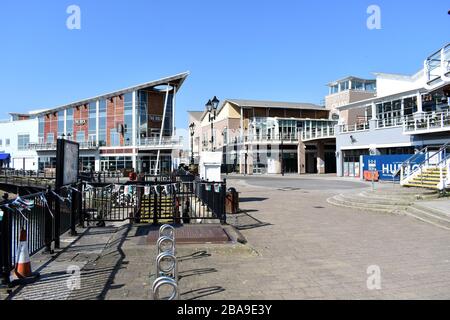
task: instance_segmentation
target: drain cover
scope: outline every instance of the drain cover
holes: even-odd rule
[[[191,244],[214,243],[226,243],[231,241],[229,236],[221,226],[213,225],[184,225],[179,227],[175,227],[175,238],[177,244]],[[154,245],[159,237],[159,230],[151,230],[147,237],[147,243]]]

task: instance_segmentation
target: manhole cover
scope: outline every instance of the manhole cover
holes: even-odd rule
[[[214,243],[227,243],[231,241],[230,237],[228,235],[224,229],[220,226],[214,225],[184,225],[186,226],[176,227],[175,230],[175,238],[177,244],[191,244]],[[159,236],[159,230],[151,230],[147,237],[147,244],[155,244]]]

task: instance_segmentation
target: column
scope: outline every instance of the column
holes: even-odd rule
[[[133,91],[132,96],[132,146],[136,147],[136,139],[137,135],[136,124],[136,100],[137,92],[135,91]],[[136,168],[134,165],[132,166],[135,168]]]
[[[324,145],[322,141],[320,141],[316,143],[317,149],[317,173],[320,174],[325,174],[325,149]]]
[[[369,121],[369,129],[372,130],[376,129],[378,125],[377,113],[376,104],[377,103],[373,102],[371,104],[371,111],[372,115],[370,120]]]
[[[298,174],[305,174],[306,172],[306,146],[300,136],[298,147]]]
[[[96,141],[97,147],[99,144],[99,126],[100,122],[99,121],[99,110],[100,102],[98,99],[96,102]]]

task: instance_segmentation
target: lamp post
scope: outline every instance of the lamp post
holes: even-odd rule
[[[189,127],[190,128],[191,142],[191,165],[193,165],[195,161],[194,156],[194,138],[193,140],[195,133],[195,123],[191,123]]]
[[[214,130],[214,122],[216,119],[216,114],[219,103],[220,102],[216,96],[213,97],[215,98],[209,100],[205,106],[209,114],[209,121],[211,125],[211,150],[215,152],[214,141],[214,134],[213,136]]]

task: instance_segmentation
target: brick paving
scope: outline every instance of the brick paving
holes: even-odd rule
[[[330,206],[325,199],[343,191],[338,189],[320,190],[303,188],[299,190],[268,183],[266,187],[251,185],[251,179],[244,182],[235,178],[228,181],[229,185],[234,185],[241,193],[241,207],[245,212],[227,219],[248,240],[247,244],[177,244],[177,255],[179,262],[181,299],[402,299],[450,299],[450,232],[405,216],[370,212]],[[55,296],[61,299],[152,299],[151,290],[155,269],[156,246],[148,242],[146,226],[121,227],[112,235],[103,235],[103,251],[94,259],[80,258],[81,274],[81,289]],[[373,265],[379,266],[381,271],[381,290],[371,290],[367,289],[367,268]],[[16,298],[46,298],[51,287],[40,286],[38,296],[29,296],[38,290],[25,289],[18,290]],[[62,258],[61,273],[73,257],[69,255]],[[56,280],[63,275],[48,273],[50,278]],[[347,186],[345,192],[357,192]],[[356,189],[367,185],[355,185]],[[92,240],[79,243],[90,244]]]

